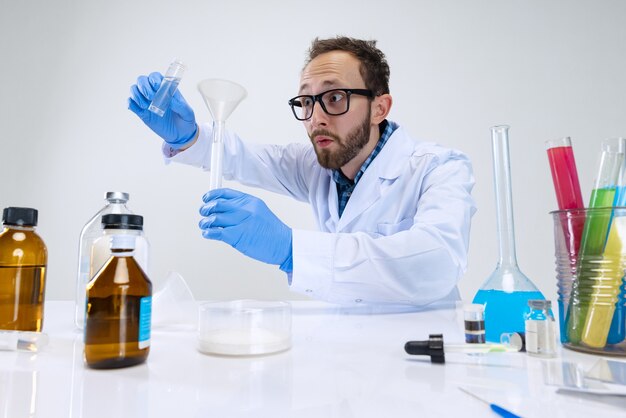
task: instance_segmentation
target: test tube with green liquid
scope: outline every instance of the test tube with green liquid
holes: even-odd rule
[[[589,210],[586,217],[579,252],[577,275],[573,285],[569,308],[567,314],[567,332],[568,340],[573,344],[579,344],[585,335],[583,343],[594,346],[601,338],[594,334],[602,332],[600,327],[595,325],[606,312],[599,308],[598,297],[604,276],[613,268],[603,257],[610,227],[612,210]],[[602,141],[602,151],[599,169],[591,196],[589,205],[589,209],[604,208],[609,208],[613,206],[620,170],[623,164],[626,146],[624,138],[611,138]],[[611,248],[611,257],[616,248]]]

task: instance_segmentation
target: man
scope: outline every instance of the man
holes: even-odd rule
[[[424,306],[439,300],[458,300],[457,282],[465,270],[471,217],[475,209],[470,193],[474,183],[470,161],[463,153],[413,139],[397,124],[386,119],[393,103],[388,86],[390,71],[383,53],[375,46],[377,42],[339,37],[313,41],[301,75],[298,95],[288,101],[294,116],[303,123],[312,144],[297,143],[283,146],[248,143],[228,131],[224,140],[224,177],[311,203],[320,231],[292,230],[277,218],[259,198],[230,189],[209,191],[203,198],[200,227],[205,238],[224,241],[248,256],[278,266],[287,273],[291,289],[316,298],[345,305],[382,304]],[[128,107],[165,141],[164,152],[170,160],[210,169],[211,153],[211,125],[197,126],[193,111],[177,91],[163,119],[146,110],[163,77],[158,72],[141,76],[132,87]]]

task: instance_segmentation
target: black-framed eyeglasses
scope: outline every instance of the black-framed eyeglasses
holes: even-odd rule
[[[315,103],[319,102],[324,112],[330,115],[336,116],[344,114],[348,112],[350,107],[350,97],[354,94],[374,98],[373,91],[366,89],[331,89],[316,95],[299,95],[287,101],[291,108],[296,119],[302,121],[312,118]]]

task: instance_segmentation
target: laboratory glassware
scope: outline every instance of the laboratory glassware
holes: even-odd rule
[[[622,342],[626,337],[626,277],[623,277],[618,298],[613,316],[607,341],[608,344],[616,344]],[[625,160],[621,167],[620,173],[618,179],[618,183],[614,203],[614,207],[626,207],[626,155]]]
[[[163,79],[159,88],[155,94],[148,109],[152,112],[161,117],[163,116],[169,107],[172,98],[175,93],[185,71],[186,67],[182,61],[175,59],[170,65]]]
[[[223,155],[224,149],[223,140],[226,120],[238,105],[247,95],[245,88],[235,82],[219,79],[208,79],[201,81],[198,85],[198,89],[201,94],[213,120],[211,155],[210,182],[210,190],[218,189],[222,187],[223,164]]]
[[[499,247],[499,259],[495,270],[487,279],[475,295],[473,303],[485,305],[485,318],[486,340],[490,342],[499,342],[502,333],[524,332],[524,315],[527,309],[527,301],[531,299],[546,299],[543,295],[531,281],[521,271],[518,266],[516,257],[511,184],[508,126],[500,125],[491,128],[492,148],[494,163],[494,182],[496,198],[497,222],[497,227]]]
[[[41,331],[43,324],[47,258],[47,249],[43,240],[35,231],[38,221],[38,211],[32,208],[14,207],[8,207],[3,210],[2,222],[4,227],[0,235],[0,329],[22,331]]]
[[[291,346],[291,306],[288,302],[272,301],[244,300],[236,300],[227,302],[207,302],[200,305],[197,349],[203,353],[233,356],[246,355],[262,355],[288,350]]]
[[[437,363],[441,364],[445,363],[445,353],[483,354],[490,353],[517,352],[523,348],[520,342],[514,340],[510,340],[511,345],[495,343],[487,343],[475,344],[477,343],[452,344],[444,343],[443,334],[430,334],[428,340],[410,341],[406,342],[404,348],[406,353],[412,355],[428,355],[433,363]]]
[[[600,324],[608,323],[609,327],[613,316],[615,300],[612,307],[605,306],[606,298],[614,292],[598,286],[618,282],[617,293],[623,276],[623,269],[620,265],[622,249],[621,238],[622,228],[626,228],[622,211],[616,217],[611,209],[614,203],[620,170],[624,162],[626,146],[624,138],[610,138],[602,141],[602,150],[599,168],[589,205],[589,209],[600,208],[609,208],[608,210],[592,211],[587,212],[579,252],[577,272],[573,285],[567,315],[567,337],[569,342],[576,345],[582,340],[587,345],[595,348],[604,346],[608,330],[604,333],[605,326]],[[609,254],[604,256],[605,248],[610,241]],[[611,229],[615,230],[612,239]],[[610,311],[611,317],[605,318]],[[612,222],[615,228],[610,228]]]
[[[92,278],[102,267],[111,256],[110,245],[110,240],[112,235],[131,235],[135,237],[134,258],[145,272],[149,275],[149,244],[143,232],[143,217],[135,214],[107,214],[102,216],[101,224],[102,230],[101,236],[94,241],[91,248],[90,263],[90,272],[89,277]]]
[[[484,310],[484,305],[480,304],[466,304],[463,309],[464,317],[465,339],[466,343],[486,343],[485,333]]]
[[[547,300],[528,300],[529,311],[526,316],[525,323],[525,330],[526,350],[529,354],[544,357],[554,357],[556,354],[556,346],[555,321],[551,311],[551,301]]]
[[[143,362],[147,359],[150,349],[151,316],[152,304],[152,284],[133,256],[136,236],[119,234],[110,237],[112,256],[87,286],[86,295],[87,304],[85,326],[85,362],[90,368],[107,369],[132,366]]]
[[[22,351],[37,352],[41,350],[44,346],[48,344],[49,339],[47,333],[26,331],[0,330],[0,351]]]
[[[547,154],[549,162],[559,210],[584,208],[584,204],[581,191],[572,145],[570,137],[565,137],[557,140],[552,140],[546,141]],[[582,223],[576,225],[573,236],[566,237],[573,265],[576,264],[577,255],[584,225],[584,218]]]
[[[129,194],[124,192],[105,192],[105,205],[93,216],[89,220],[84,226],[81,231],[79,242],[78,264],[76,281],[75,300],[75,324],[79,329],[83,329],[84,325],[85,305],[85,289],[87,284],[93,276],[90,269],[92,244],[103,234],[103,229],[101,223],[102,216],[109,213],[132,214],[132,211],[126,206],[129,199]]]
[[[560,336],[561,343],[566,347],[574,350],[597,354],[626,355],[626,343],[623,338],[610,340],[607,336],[615,316],[613,311],[617,312],[616,303],[623,303],[620,289],[623,284],[623,270],[626,265],[626,207],[599,207],[598,208],[576,209],[551,212],[554,226],[555,258],[559,307],[564,306],[566,310],[559,310]],[[613,217],[607,239],[605,230],[599,232],[608,240],[601,255],[592,257],[583,254],[582,245],[579,265],[572,270],[565,236],[571,232],[580,219],[609,219]],[[574,332],[570,332],[570,323],[575,318],[581,322]],[[584,280],[581,286],[568,287],[573,283],[577,283],[580,279]],[[565,224],[570,230],[567,234],[562,228]],[[620,334],[616,332],[614,338]]]

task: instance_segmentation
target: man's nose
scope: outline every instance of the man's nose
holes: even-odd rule
[[[323,109],[321,103],[316,102],[313,108],[312,115],[309,121],[313,127],[322,126],[326,126],[328,121],[328,117],[327,113]]]

